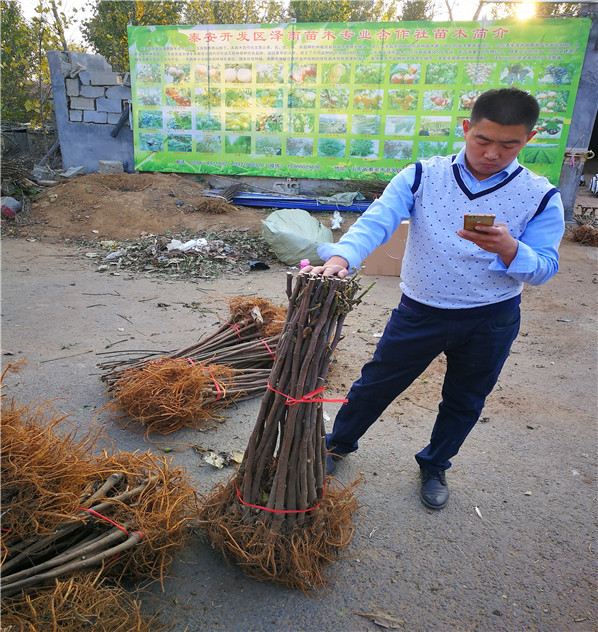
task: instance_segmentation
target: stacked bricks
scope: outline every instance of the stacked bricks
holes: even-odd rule
[[[111,67],[102,56],[74,52],[69,54],[69,60],[63,59],[62,65],[68,102],[68,113],[70,122],[79,122],[97,124],[113,125],[117,123],[126,103],[131,97],[131,89],[127,74],[124,78],[117,73],[113,72]]]

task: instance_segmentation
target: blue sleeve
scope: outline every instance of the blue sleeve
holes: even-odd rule
[[[505,273],[518,281],[534,285],[544,284],[558,272],[558,249],[565,229],[564,216],[564,210],[560,193],[556,192],[547,202],[543,210],[530,220],[518,241],[518,250],[516,256],[507,268],[499,257],[490,265],[490,269],[506,271]]]
[[[417,189],[421,175],[421,163],[415,163],[408,166],[397,174],[388,184],[380,198],[374,201],[349,230],[337,243],[323,243],[318,248],[318,253],[324,261],[335,255],[343,257],[349,263],[349,270],[359,269],[363,260],[374,250],[389,239],[403,220],[408,219],[414,204],[414,194]]]

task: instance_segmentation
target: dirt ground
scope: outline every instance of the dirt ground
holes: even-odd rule
[[[560,272],[546,286],[524,288],[521,333],[482,417],[447,474],[452,498],[443,512],[426,511],[418,499],[418,474],[413,455],[427,443],[440,393],[443,367],[442,357],[388,409],[362,441],[359,451],[338,467],[338,478],[346,483],[363,476],[359,490],[361,506],[354,537],[344,556],[330,568],[328,590],[309,597],[266,583],[257,583],[223,562],[197,532],[177,557],[163,586],[141,586],[145,612],[156,613],[176,632],[373,631],[382,628],[358,614],[382,611],[403,621],[403,630],[585,632],[598,630],[596,595],[596,384],[597,250],[566,239],[562,243]],[[199,492],[205,493],[233,472],[208,466],[193,445],[215,450],[244,449],[257,416],[259,398],[226,410],[226,421],[213,431],[182,430],[173,435],[144,438],[142,433],[122,426],[104,407],[108,400],[97,366],[106,351],[134,349],[173,350],[193,343],[227,317],[226,296],[259,296],[284,305],[286,268],[281,264],[213,279],[173,278],[123,270],[100,273],[97,261],[86,256],[94,242],[136,238],[149,233],[243,228],[256,235],[268,211],[244,208],[207,213],[196,181],[166,173],[84,177],[49,189],[35,201],[27,221],[5,230],[2,245],[2,364],[23,358],[29,363],[19,373],[6,375],[4,395],[25,401],[50,400],[81,433],[99,425],[116,448],[129,451],[171,449],[174,463],[187,469]],[[363,285],[377,281],[360,306],[348,316],[328,390],[329,397],[342,397],[371,353],[399,294],[397,277],[363,277]],[[330,426],[338,405],[325,404]],[[329,214],[318,218],[329,225]]]

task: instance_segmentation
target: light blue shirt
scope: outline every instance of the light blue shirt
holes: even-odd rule
[[[416,165],[412,164],[397,174],[388,185],[380,198],[374,201],[337,244],[327,243],[320,245],[318,252],[322,259],[327,260],[334,255],[342,256],[349,264],[349,269],[358,269],[365,258],[376,248],[387,241],[403,220],[409,220],[415,199],[414,185],[417,175]],[[488,266],[489,270],[503,272],[517,282],[538,285],[547,281],[558,271],[558,249],[564,230],[564,214],[561,196],[557,193],[550,198],[541,212],[529,220],[519,237],[517,254],[508,268],[497,255],[493,256]],[[516,159],[503,170],[482,181],[477,180],[466,166],[464,148],[454,159],[464,184],[474,194],[490,189],[510,177],[520,166]],[[487,302],[493,302],[490,295]],[[421,262],[425,265],[431,262]]]

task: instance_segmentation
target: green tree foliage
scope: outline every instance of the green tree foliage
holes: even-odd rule
[[[302,23],[383,21],[397,19],[396,4],[393,0],[291,0],[288,4],[277,0],[189,0],[185,15],[187,24],[234,24],[277,23],[295,20]],[[403,4],[408,4],[414,0],[404,0]]]
[[[345,22],[388,21],[396,19],[396,12],[395,3],[384,0],[291,0],[289,4],[289,16],[302,23],[311,22]]]
[[[186,24],[244,24],[277,23],[285,21],[286,17],[284,6],[281,2],[269,0],[191,0],[186,4],[185,15]]]
[[[91,14],[89,19],[82,22],[82,32],[87,42],[112,65],[114,71],[123,72],[128,71],[129,65],[127,35],[127,25],[160,25],[181,24],[180,20],[183,4],[179,2],[156,0],[96,0],[87,4]]]
[[[51,82],[49,66],[46,53],[50,50],[63,50],[63,43],[64,29],[68,24],[66,16],[59,11],[60,5],[60,0],[36,0],[35,15],[31,22],[31,29],[34,40],[34,64],[30,70],[31,86],[30,95],[25,105],[29,120],[44,130],[53,117],[53,104],[50,99],[51,91]]]
[[[581,4],[560,3],[556,4],[536,4],[535,16],[541,18],[563,18],[580,17],[582,10]]]
[[[53,105],[50,99],[51,85],[49,68],[46,54],[48,50],[62,50],[64,30],[69,23],[62,9],[60,0],[35,0],[35,16],[28,22],[23,15],[19,3],[15,0],[0,0],[0,8],[2,51],[1,65],[2,77],[2,91],[1,110],[3,119],[19,123],[30,122],[43,127],[51,120]]]
[[[385,21],[400,19],[397,10],[397,4],[402,8],[404,19],[416,20],[430,19],[434,0],[404,0],[400,3],[390,0],[291,0],[288,4],[279,0],[189,0],[185,3],[162,0],[91,0],[88,6],[92,17],[82,23],[82,32],[87,41],[96,51],[104,56],[116,71],[125,72],[128,68],[127,24],[139,25],[214,24],[250,24],[286,22],[293,19],[299,22],[352,22]]]
[[[35,54],[36,46],[34,33],[27,23],[22,14],[19,4],[11,0],[0,0],[1,48],[1,58],[0,65],[2,80],[2,97],[0,104],[2,119],[12,121],[24,121],[22,116],[31,88],[30,70],[35,62]]]
[[[568,3],[549,3],[551,4],[535,3],[534,18],[564,18],[579,17],[581,14],[581,5]],[[515,19],[517,16],[517,10],[521,8],[521,4],[512,2],[502,2],[491,5],[490,14],[493,19]]]
[[[435,6],[434,0],[404,0],[401,7],[400,21],[427,21],[433,19]]]

